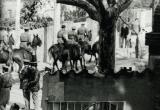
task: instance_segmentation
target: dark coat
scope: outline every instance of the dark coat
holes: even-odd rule
[[[129,28],[127,27],[122,27],[121,30],[121,37],[123,38],[127,38],[127,36],[129,33]]]
[[[26,66],[22,71],[22,72],[19,77],[20,77],[20,89],[21,89],[34,92],[38,92],[40,88],[39,82],[40,76],[39,71],[38,73],[37,69],[30,67]]]
[[[4,106],[9,102],[10,96],[10,91],[12,84],[12,75],[10,73],[6,73],[2,75],[0,73],[0,105],[4,105]]]

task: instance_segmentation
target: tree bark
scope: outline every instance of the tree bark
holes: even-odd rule
[[[100,25],[99,36],[100,36],[99,40],[100,44],[99,59],[99,72],[105,74],[112,73],[114,72],[115,64],[115,31],[116,21],[112,20],[113,21],[110,21],[110,23],[112,22],[113,23],[109,25],[105,23],[107,21],[102,22]]]

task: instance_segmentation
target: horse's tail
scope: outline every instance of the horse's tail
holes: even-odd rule
[[[50,59],[54,56],[52,54],[53,52],[53,46],[51,46],[48,50],[49,59]]]

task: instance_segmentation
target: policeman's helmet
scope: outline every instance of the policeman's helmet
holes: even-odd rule
[[[65,28],[67,26],[63,25],[62,24],[61,28]]]

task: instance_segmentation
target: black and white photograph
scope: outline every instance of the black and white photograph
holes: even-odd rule
[[[0,110],[85,110],[160,110],[160,36],[160,0],[0,0]]]
[[[72,110],[124,110],[126,106],[126,102],[124,101],[112,101],[104,102],[106,101],[98,102],[91,102],[93,101],[89,102],[85,101],[82,102],[70,101],[65,102],[67,101],[63,102],[53,102],[49,104],[51,105],[47,106],[51,108],[49,109],[58,110],[69,110],[67,109]]]

